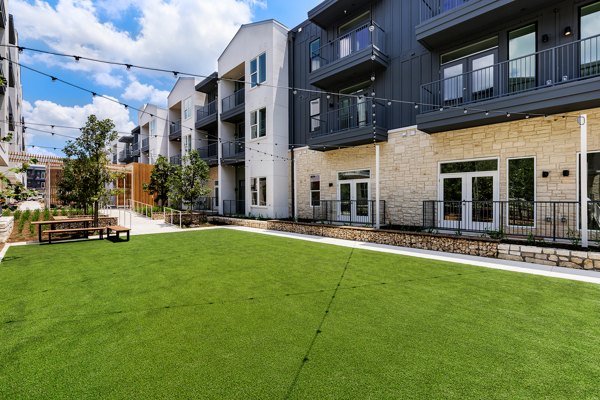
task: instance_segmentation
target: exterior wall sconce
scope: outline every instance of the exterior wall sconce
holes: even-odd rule
[[[568,177],[570,175],[570,171],[568,170],[563,170],[562,173],[563,177]]]
[[[545,43],[549,42],[549,35],[547,34],[543,34],[542,37],[542,42]]]
[[[564,36],[566,37],[572,35],[572,30],[570,26],[567,26],[564,30]]]
[[[543,171],[542,173],[542,177],[545,178],[547,178],[549,176],[550,172],[548,171]]]

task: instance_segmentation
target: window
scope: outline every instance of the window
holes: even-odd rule
[[[535,159],[532,157],[529,158],[508,159],[508,201],[509,199],[508,211],[509,225],[520,226],[534,226],[535,220],[535,208],[534,204],[535,198]]]
[[[365,179],[369,179],[370,177],[370,170],[359,170],[355,171],[350,171],[342,172],[338,173],[338,180],[348,180]]]
[[[310,183],[311,203],[311,207],[319,207],[320,205],[320,175],[311,175],[310,178]]]
[[[525,27],[509,32],[509,59],[511,60],[509,66],[509,91],[514,92],[530,89],[535,87],[536,68],[536,34],[536,25],[530,25]]]
[[[184,120],[186,120],[192,117],[192,98],[190,97],[184,100]]]
[[[155,135],[156,133],[156,119],[153,119],[150,121],[149,128],[150,135]]]
[[[192,141],[192,137],[191,135],[188,135],[184,136],[184,150],[186,153],[191,151],[192,147],[191,145]]]
[[[251,60],[250,64],[251,86],[253,88],[266,81],[266,53],[264,53],[252,60]]]
[[[320,129],[320,99],[315,99],[310,102],[310,132],[314,132]]]
[[[266,206],[267,204],[266,200],[267,196],[267,184],[266,177],[259,178],[251,178],[251,190],[252,206]]]
[[[600,73],[600,52],[598,47],[600,44],[600,38],[597,36],[600,35],[600,2],[597,2],[581,8],[581,18],[580,22],[581,38],[580,49],[581,77],[593,75]]]
[[[219,203],[219,181],[217,180],[218,181],[214,181],[214,197],[215,207],[218,207]]]
[[[266,136],[266,108],[265,108],[251,112],[251,139],[255,139],[257,138]]]
[[[310,59],[310,72],[315,71],[319,69],[321,65],[321,39],[319,38],[309,43]]]
[[[490,160],[469,161],[459,162],[454,162],[441,164],[441,174],[454,173],[468,173],[473,172],[498,171],[498,160],[494,159]]]

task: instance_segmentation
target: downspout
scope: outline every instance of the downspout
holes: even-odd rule
[[[295,99],[293,90],[289,90],[289,94],[290,104],[289,111],[291,115],[289,119],[289,141],[291,144],[291,167],[290,171],[291,181],[291,214],[295,222],[297,221],[296,208],[295,172],[295,152],[294,154],[295,122],[296,117],[295,108]],[[290,52],[290,56],[288,72],[291,79],[289,80],[291,88],[295,88],[295,44],[296,32],[290,32],[289,40]]]

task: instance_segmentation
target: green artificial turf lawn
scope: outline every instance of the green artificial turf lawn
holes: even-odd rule
[[[320,244],[222,229],[132,237],[130,242],[97,241],[11,248],[0,266],[0,398],[145,399],[151,398],[276,399],[522,398],[597,398],[600,394],[600,287],[588,284]]]

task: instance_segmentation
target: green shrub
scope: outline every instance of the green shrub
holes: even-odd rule
[[[50,218],[50,209],[46,208],[47,209],[44,209],[43,217],[44,221],[48,221]]]
[[[7,208],[5,208],[2,212],[2,216],[10,216],[11,214],[11,210]]]
[[[20,217],[22,213],[20,210],[16,210],[14,213],[14,219],[17,223],[20,219]]]
[[[21,214],[18,225],[18,232],[21,233],[23,231],[25,223],[30,220],[31,216],[31,211],[29,210],[27,210]]]

